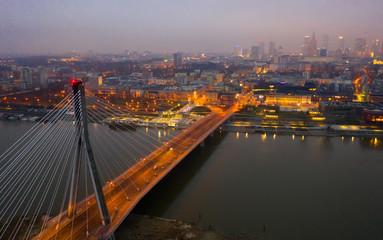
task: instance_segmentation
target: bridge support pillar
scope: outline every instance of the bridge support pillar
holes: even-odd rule
[[[77,192],[79,181],[79,172],[80,165],[79,161],[82,149],[84,151],[85,159],[89,169],[89,173],[91,178],[94,190],[94,194],[100,215],[101,221],[104,226],[110,225],[110,218],[107,207],[101,183],[99,177],[97,168],[92,149],[89,138],[89,134],[88,130],[86,109],[85,96],[85,90],[83,85],[81,81],[73,80],[73,96],[77,97],[74,101],[74,105],[76,120],[78,123],[77,133],[78,135],[78,142],[75,159],[74,157],[72,174],[71,193],[70,199],[68,207],[68,217],[74,216],[76,209],[76,204]],[[76,96],[79,91],[81,95],[78,97]]]
[[[76,212],[77,197],[79,182],[80,172],[81,156],[83,141],[82,143],[81,130],[81,102],[79,98],[74,98],[73,103],[74,111],[75,115],[76,129],[76,141],[77,145],[76,146],[75,153],[73,161],[70,191],[67,214],[70,219]],[[72,87],[74,91],[78,92],[78,85]]]
[[[199,145],[200,147],[204,147],[205,145],[205,140],[202,140],[200,144]]]
[[[81,138],[79,135],[77,139],[77,144],[75,152],[74,160],[73,161],[72,174],[70,191],[67,214],[70,219],[76,212],[77,196],[79,183],[81,158],[82,143]]]

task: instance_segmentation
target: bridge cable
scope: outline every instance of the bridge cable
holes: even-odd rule
[[[60,184],[56,184],[53,195],[50,202],[43,225],[41,228],[40,234],[39,238],[41,239],[42,237],[42,233],[45,228],[48,218],[53,207],[54,201],[58,192]],[[66,169],[71,159],[71,157],[70,159],[71,154],[66,155],[62,153],[61,160],[61,161],[65,163],[65,164],[62,169]],[[75,144],[68,144],[65,149],[63,153],[67,152],[72,153],[72,149],[73,151],[74,149]],[[65,171],[61,171],[58,182],[60,183],[62,181],[64,174]],[[30,226],[28,234],[26,235],[25,239],[28,239],[29,235],[31,232],[34,222],[30,225]],[[81,123],[77,122],[76,121],[74,128],[74,129],[78,128],[76,127]],[[74,140],[73,136],[72,139],[68,141],[70,143],[74,141]],[[41,207],[40,208],[35,214],[37,217],[38,212],[40,211]],[[65,161],[64,157],[67,157],[66,161]],[[36,221],[36,218],[33,220]]]
[[[22,152],[18,154],[16,160],[13,162],[19,162],[24,159],[24,163],[16,165],[16,169],[11,169],[12,171],[8,171],[3,173],[6,174],[12,172],[13,174],[14,175],[8,177],[6,181],[1,184],[4,185],[8,185],[12,180],[13,182],[16,180],[22,178],[24,173],[30,171],[29,167],[32,166],[33,162],[31,161],[25,161],[24,157],[27,157],[35,155],[37,158],[39,152],[43,151],[45,142],[41,141],[40,140],[40,145],[34,145],[32,144],[36,144],[37,139],[44,136],[44,135],[49,136],[49,132],[54,130],[54,124],[52,124],[53,121],[58,120],[59,114],[57,116],[53,117],[52,118],[47,124],[45,124],[41,131],[37,134],[35,139],[28,144],[25,148],[23,148]],[[18,173],[18,172],[21,168],[22,170],[22,174]],[[33,151],[29,153],[30,149],[33,149]],[[19,176],[18,178],[14,179],[15,176]],[[16,184],[12,186],[16,187]],[[4,197],[3,193],[1,195]],[[2,193],[1,189],[0,193]],[[35,167],[37,167],[36,164]],[[0,199],[2,198],[1,196]]]
[[[122,125],[121,128],[123,128],[127,130],[128,131],[132,132],[132,130],[131,130],[126,127]],[[164,144],[160,141],[159,141],[156,139],[152,137],[149,137],[155,140],[156,141],[161,143],[162,146]],[[104,110],[100,110],[104,112],[106,111]],[[160,146],[156,145],[154,146],[158,147]],[[138,136],[142,138],[139,134]],[[147,140],[144,141],[149,142]],[[135,135],[137,134],[136,132]]]
[[[0,156],[0,164],[1,162],[0,173],[0,179],[1,179],[5,172],[4,168],[9,168],[18,163],[13,162],[9,165],[7,164],[12,158],[7,162],[3,163],[1,163],[3,161],[9,157],[11,153],[14,153],[13,156],[17,156],[22,149],[19,149],[19,151],[15,153],[13,152],[16,150],[24,143],[28,141],[32,141],[33,139],[27,139],[32,136],[34,137],[32,138],[37,138],[35,130],[41,131],[41,125],[46,121],[50,119],[54,113],[58,113],[56,112],[60,110],[59,108],[64,107],[68,104],[65,99],[65,105],[61,105],[55,109],[50,112],[44,117],[36,124],[25,134],[22,137]]]
[[[7,157],[15,148],[16,147],[21,144],[22,141],[30,135],[34,134],[33,133],[36,129],[37,128],[54,113],[62,107],[67,101],[67,99],[71,97],[71,94],[70,94],[65,98],[61,101],[61,102],[57,104],[55,108],[53,109],[38,122],[13,144],[3,153],[0,155],[0,159]],[[1,172],[2,168],[2,166],[0,169]]]
[[[15,209],[14,209],[13,213],[16,213],[18,209],[19,209],[22,202],[24,202],[25,197],[31,190],[26,191],[23,196],[25,196],[19,200],[19,207]],[[49,170],[44,173],[46,174],[43,174],[43,178],[44,180],[50,170]],[[40,174],[44,168],[45,167],[41,167],[38,171],[38,174]],[[34,186],[32,185],[36,182],[37,178],[38,177],[34,176],[35,177],[31,185]],[[40,182],[38,189],[40,189],[43,182]],[[27,181],[26,180],[20,189],[20,190],[24,188],[23,187]],[[51,168],[53,164],[48,164],[49,169],[50,168]],[[43,149],[44,153],[42,154],[46,154],[47,151]],[[35,196],[37,195],[38,191],[35,191]],[[55,145],[52,146],[56,147],[57,145],[58,140]],[[13,196],[17,196],[19,194],[17,193]],[[61,132],[63,130],[64,128],[61,128]],[[53,145],[51,144],[48,146],[50,147]],[[46,166],[47,165],[45,162],[44,166]],[[49,154],[50,157],[53,154]],[[34,157],[35,160],[38,157]],[[64,138],[60,138],[59,140],[63,139]],[[53,161],[50,162],[53,163]],[[44,156],[46,155],[41,155]],[[52,142],[53,144],[53,141]],[[32,171],[33,173],[33,170]]]
[[[103,113],[106,114],[110,114],[113,116],[121,116],[123,117],[125,113],[120,110],[116,109],[113,105],[112,107],[111,104],[107,103],[102,99],[98,99],[99,101],[98,103],[105,107],[100,107],[98,110]],[[148,141],[140,135],[129,129],[126,129],[126,130],[131,132],[138,137],[143,139],[144,141]],[[149,138],[151,138],[155,141],[161,144],[163,144],[164,143],[160,141],[155,138],[151,137]],[[94,99],[90,98],[90,101],[95,101]],[[97,103],[93,104],[94,105],[98,104]],[[149,142],[147,142],[150,144],[153,144]],[[156,145],[157,147],[159,146],[157,145]],[[105,108],[106,107],[108,108]]]
[[[37,165],[35,164],[33,169],[30,169],[30,165],[31,165],[35,162],[31,161],[28,161],[29,163],[30,164],[25,166],[21,165],[20,168],[23,167],[24,171],[20,174],[16,173],[18,172],[12,171],[16,174],[14,174],[11,176],[9,176],[3,185],[9,185],[7,184],[11,181],[20,181],[16,179],[22,179],[24,173],[32,170],[35,168],[37,168]],[[36,152],[36,148],[40,150],[36,153],[40,152],[44,151],[44,146],[40,146],[44,144],[46,144],[42,141],[41,140],[41,144],[32,146],[32,148],[34,148],[33,152],[29,154],[29,156],[33,156],[35,157],[31,160],[36,159],[38,159],[39,154],[35,154]],[[12,184],[12,186],[8,193],[12,191],[16,186],[17,188],[17,184]],[[50,129],[47,129],[46,133],[50,133],[48,132],[53,128],[48,128]],[[4,198],[8,195],[2,195],[3,201],[4,201]],[[18,178],[14,179],[14,176],[19,176]],[[28,150],[30,149],[26,148],[26,152],[30,151]]]
[[[38,191],[35,191],[35,193],[36,195]],[[49,171],[46,171],[47,174]],[[36,176],[34,176],[35,178],[36,180]],[[41,169],[43,169],[42,167]],[[41,172],[41,171],[40,170],[40,172]],[[46,174],[45,173],[45,175],[46,175]],[[34,182],[35,182],[35,181],[34,180]],[[21,189],[22,189],[22,188],[21,187]],[[29,191],[28,190],[28,192],[29,192]],[[16,193],[16,195],[17,195],[17,194]],[[25,195],[25,194],[24,193],[24,195]]]

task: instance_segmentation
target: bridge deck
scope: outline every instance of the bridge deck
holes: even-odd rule
[[[231,109],[222,114],[212,113],[178,135],[161,147],[157,149],[148,156],[108,184],[103,189],[109,212],[111,216],[112,223],[106,227],[102,226],[97,205],[93,195],[87,202],[83,201],[78,204],[78,209],[76,214],[72,219],[68,219],[65,212],[49,221],[45,230],[40,235],[33,237],[35,239],[104,239],[111,235],[128,215],[141,198],[148,192],[187,155],[218,127],[231,116],[234,110]],[[87,238],[87,228],[89,232],[89,237]]]

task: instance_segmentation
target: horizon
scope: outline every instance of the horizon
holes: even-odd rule
[[[74,51],[84,53],[91,51],[103,53],[121,53],[127,50],[141,52],[145,51],[170,53],[179,51],[190,52],[229,53],[237,45],[250,50],[252,46],[257,46],[262,39],[265,43],[265,52],[268,51],[269,42],[274,40],[277,49],[281,45],[285,52],[293,52],[300,51],[305,35],[311,36],[315,28],[318,47],[322,47],[323,34],[330,34],[329,50],[335,50],[337,36],[344,36],[345,47],[353,49],[355,38],[365,37],[369,46],[375,38],[382,40],[383,34],[379,29],[379,23],[383,22],[383,17],[378,10],[383,8],[383,1],[371,0],[362,2],[355,0],[348,1],[344,0],[330,1],[299,0],[263,2],[248,0],[237,1],[229,0],[220,1],[216,0],[185,2],[170,0],[158,2],[152,0],[143,2],[119,1],[108,2],[87,0],[80,2],[70,0],[63,2],[55,1],[45,2],[41,0],[28,1],[24,0],[1,0],[3,7],[0,14],[0,53],[7,54],[57,55]]]

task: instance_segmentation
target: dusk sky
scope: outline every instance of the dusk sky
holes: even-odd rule
[[[374,39],[382,39],[383,7],[382,0],[254,0],[105,0],[0,0],[0,53],[24,53],[47,54],[62,53],[72,51],[85,52],[89,50],[119,53],[128,50],[142,51],[147,50],[156,52],[168,51],[231,52],[236,44],[246,49],[258,44],[259,40],[264,40],[267,49],[269,40],[275,40],[277,47],[281,45],[286,51],[299,50],[305,35],[311,35],[315,24],[319,47],[322,45],[322,34],[330,34],[330,50],[335,49],[337,36],[345,35],[345,46],[353,48],[355,37],[365,36],[369,43]]]

